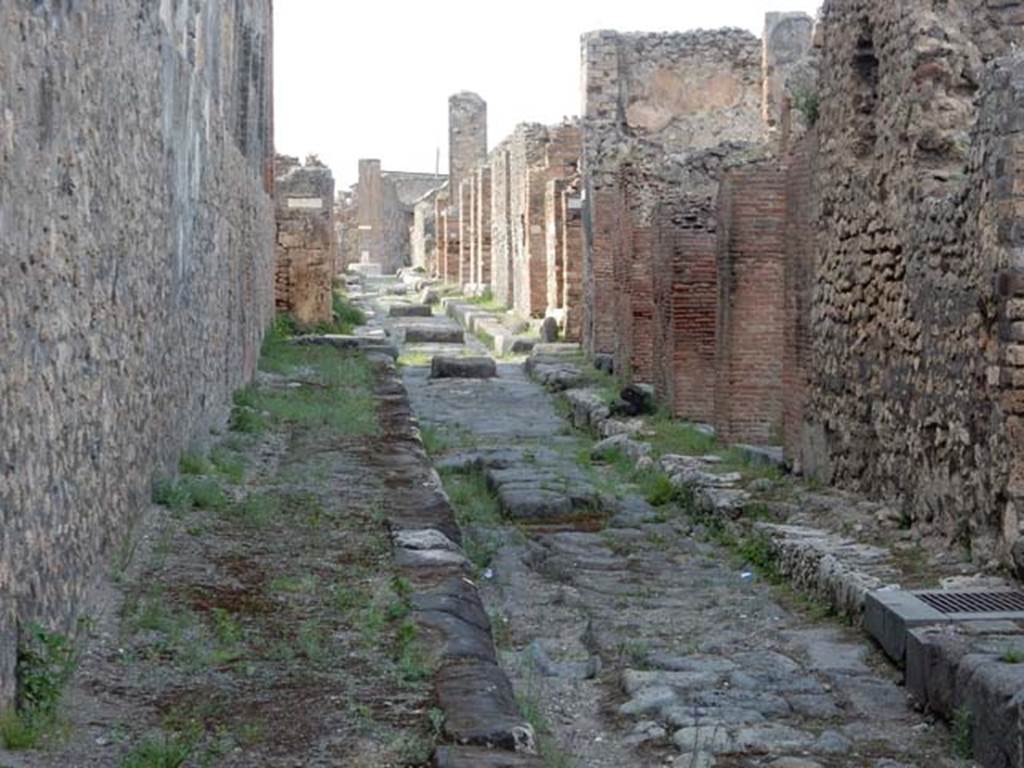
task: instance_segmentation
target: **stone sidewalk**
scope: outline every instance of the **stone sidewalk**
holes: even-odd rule
[[[422,366],[403,369],[412,407],[424,427],[443,436],[437,464],[447,471],[482,472],[500,502],[507,523],[471,532],[494,542],[493,559],[479,580],[501,653],[501,660],[525,706],[551,738],[544,759],[550,765],[609,766],[773,766],[778,768],[958,766],[949,732],[909,709],[898,673],[860,633],[821,617],[815,607],[762,580],[730,551],[708,539],[682,514],[651,509],[644,499],[628,492],[609,495],[606,482],[584,471],[576,459],[591,441],[568,429],[550,394],[526,377],[521,365],[502,363],[497,380],[430,380]],[[502,476],[516,489],[542,489],[547,503],[538,515],[518,514],[503,492]],[[384,328],[394,324],[380,316]]]

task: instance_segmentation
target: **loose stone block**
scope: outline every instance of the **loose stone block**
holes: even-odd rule
[[[431,306],[424,304],[417,304],[413,305],[392,305],[389,309],[389,316],[397,318],[410,317],[431,317],[433,313]]]
[[[497,367],[495,361],[489,357],[440,357],[436,356],[432,359],[430,376],[434,379],[457,378],[480,379],[493,378],[497,376]]]
[[[438,325],[421,325],[419,326],[410,326],[405,329],[405,343],[411,343],[464,344],[464,331],[458,327]]]

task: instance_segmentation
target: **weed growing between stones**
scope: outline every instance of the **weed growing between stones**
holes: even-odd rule
[[[538,754],[545,768],[574,768],[576,761],[558,745],[551,735],[551,727],[541,706],[541,695],[538,689],[536,671],[531,668],[525,683],[516,693],[516,701],[524,718],[532,727],[536,737]]]
[[[1024,651],[1022,651],[1018,648],[1011,646],[1006,648],[1000,658],[1004,663],[1011,664],[1018,664],[1024,662]]]
[[[131,751],[121,762],[120,768],[181,768],[192,755],[196,746],[195,738],[182,734],[169,734],[164,733],[148,738]]]
[[[464,473],[443,470],[440,474],[446,492],[455,510],[457,521],[461,527],[477,525],[500,525],[502,521],[498,499],[488,486],[483,472],[479,471]]]
[[[972,742],[973,724],[971,712],[967,706],[963,705],[955,711],[952,725],[954,754],[961,759],[970,760],[973,756],[973,746]]]
[[[420,430],[421,432],[421,439],[428,456],[433,457],[445,452],[450,447],[447,437],[438,428],[433,426],[423,425]]]
[[[47,739],[56,736],[61,728],[58,712],[65,688],[77,666],[77,654],[71,640],[62,634],[50,632],[39,625],[30,625],[27,637],[19,647],[17,660],[18,708],[0,715],[0,739],[8,750],[21,750],[34,748]]]

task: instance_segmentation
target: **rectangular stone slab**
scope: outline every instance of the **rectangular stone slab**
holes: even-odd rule
[[[435,356],[432,360],[430,377],[433,379],[450,378],[487,379],[497,377],[497,369],[495,361],[488,357],[453,357]]]
[[[464,344],[464,333],[462,328],[446,326],[422,326],[409,326],[405,332],[405,343],[427,343]]]
[[[416,304],[408,305],[396,304],[389,307],[389,316],[394,318],[413,317],[432,317],[432,308],[425,304]]]

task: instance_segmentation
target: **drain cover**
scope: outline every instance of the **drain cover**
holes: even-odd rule
[[[942,591],[938,590],[925,591],[881,590],[866,595],[864,619],[865,626],[892,659],[902,662],[905,656],[907,631],[919,626],[968,621],[1003,620],[1024,620],[1024,592],[1014,589],[979,589]]]

